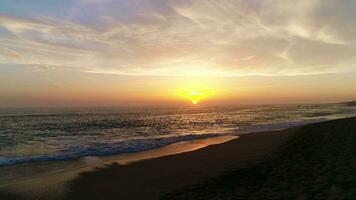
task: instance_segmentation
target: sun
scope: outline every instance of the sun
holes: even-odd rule
[[[212,97],[213,91],[213,90],[209,85],[201,83],[202,82],[192,81],[187,81],[181,85],[177,91],[177,96],[181,99],[189,102],[194,105],[199,104],[203,101],[204,101]]]
[[[194,91],[192,92],[188,92],[186,95],[186,99],[187,97],[190,101],[191,99],[192,104],[196,105],[196,103],[197,105],[199,101],[203,99],[205,95],[204,92],[198,91]]]
[[[179,93],[179,97],[183,99],[188,100],[193,104],[195,105],[199,103],[203,100],[207,98],[208,96],[206,92],[197,90],[184,90],[186,91],[182,91]]]

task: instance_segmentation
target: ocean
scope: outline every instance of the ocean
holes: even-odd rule
[[[352,116],[356,115],[356,108],[339,104],[322,104],[320,105],[267,105],[245,106],[198,107],[184,108],[129,108],[115,107],[93,108],[0,108],[0,166],[8,166],[26,163],[49,161],[71,160],[91,156],[105,156],[137,152],[154,149],[174,143],[219,136],[244,134],[255,132],[289,128],[300,125],[321,121]]]

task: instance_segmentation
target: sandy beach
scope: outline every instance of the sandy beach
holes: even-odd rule
[[[330,170],[334,164],[337,168],[337,162],[333,163],[324,160],[328,158],[338,160],[343,159],[340,153],[350,156],[344,163],[343,168],[354,178],[355,174],[349,167],[355,167],[354,155],[350,155],[354,149],[341,148],[345,141],[354,142],[355,136],[350,133],[355,133],[356,118],[350,118],[313,124],[285,130],[247,134],[235,139],[230,138],[220,139],[222,142],[213,145],[202,142],[198,142],[201,148],[194,149],[195,145],[182,145],[188,150],[184,151],[178,146],[165,147],[161,149],[137,154],[133,157],[132,156],[121,158],[121,162],[108,163],[95,170],[83,171],[66,185],[65,193],[60,196],[47,192],[31,196],[40,199],[154,199],[228,199],[232,198],[241,199],[251,199],[245,195],[252,188],[257,191],[267,190],[265,186],[277,184],[273,181],[283,182],[284,187],[294,186],[296,177],[301,180],[301,176],[308,176],[316,169]],[[28,199],[29,196],[24,196],[10,193],[2,192],[1,199]],[[332,134],[341,141],[335,140],[333,146],[329,148],[328,143]],[[341,158],[330,157],[335,149],[344,150],[337,155]],[[321,177],[316,177],[313,181],[328,182]],[[270,191],[266,191],[258,198],[270,195]],[[272,171],[273,177],[282,178],[270,180],[271,174],[265,172]],[[322,192],[331,188],[319,188]],[[314,149],[323,146],[323,150]],[[294,174],[287,170],[296,170]],[[301,148],[307,152],[299,152]],[[308,151],[317,152],[312,155]],[[356,194],[349,191],[348,195]],[[350,188],[354,193],[356,188]],[[298,172],[301,168],[304,172]],[[248,188],[250,184],[254,187]],[[296,194],[291,192],[287,194]]]
[[[243,135],[238,139],[221,144],[209,146],[205,148],[190,152],[168,156],[160,157],[155,159],[147,160],[129,165],[114,165],[93,172],[85,173],[71,183],[71,192],[67,198],[74,199],[141,199],[156,199],[162,194],[197,183],[211,177],[217,176],[225,171],[233,170],[237,168],[254,164],[268,158],[272,153],[288,136],[284,131],[275,131],[277,132],[260,133]],[[92,193],[86,191],[97,191]]]
[[[356,0],[305,0],[293,1],[271,0],[34,0],[0,0],[0,200],[320,200],[356,200],[356,24]]]

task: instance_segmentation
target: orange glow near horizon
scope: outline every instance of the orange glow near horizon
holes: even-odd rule
[[[204,94],[205,93],[199,92],[192,92],[188,94],[188,96],[191,100],[193,104],[196,104],[203,98]]]
[[[138,106],[153,105],[174,106],[176,105],[193,106],[243,104],[264,104],[289,103],[340,102],[350,99],[355,99],[356,87],[345,86],[345,84],[350,83],[354,80],[354,74],[338,75],[309,76],[295,77],[292,79],[284,77],[240,77],[236,78],[196,76],[176,77],[123,77],[119,79],[115,76],[93,75],[80,76],[74,80],[68,78],[66,73],[37,72],[55,83],[60,83],[59,85],[53,84],[43,84],[44,81],[31,82],[33,88],[30,92],[21,88],[26,88],[24,84],[21,84],[21,80],[26,78],[25,74],[10,79],[0,78],[0,92],[8,98],[0,98],[0,106],[101,106],[111,106],[115,105],[124,106]],[[9,81],[14,84],[4,84]],[[330,94],[330,87],[334,92]],[[333,82],[327,81],[333,78]],[[289,92],[293,89],[293,93]],[[321,84],[314,84],[317,82]]]
[[[211,85],[213,81],[209,80],[195,79],[190,80],[186,80],[180,84],[177,88],[176,93],[176,98],[190,101],[194,105],[199,103],[204,100],[213,98],[213,96],[216,96],[216,88]]]
[[[214,0],[205,1],[191,0],[183,2],[146,0],[130,1],[95,0],[59,1],[55,5],[34,0],[19,1],[2,0],[0,4],[0,107],[103,106],[194,106],[199,107],[216,105],[320,103],[339,102],[356,100],[356,33],[356,26],[352,26],[356,12],[348,12],[344,15],[344,8],[356,8],[356,1],[329,1],[325,4],[322,0],[280,1],[271,1],[251,0],[237,1],[227,0],[217,6]],[[269,10],[261,14],[261,10]],[[86,14],[90,9],[91,15]]]

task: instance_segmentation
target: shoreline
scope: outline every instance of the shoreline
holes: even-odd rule
[[[84,155],[80,157],[51,159],[48,160],[44,159],[31,159],[28,161],[23,161],[11,163],[7,163],[0,165],[0,169],[8,167],[25,165],[39,163],[46,163],[67,162],[76,161],[80,160],[84,158],[94,157],[100,160],[106,160],[106,158],[119,156],[120,155],[128,155],[135,154],[162,148],[168,146],[181,143],[182,142],[192,142],[206,139],[222,137],[229,136],[237,136],[254,133],[270,132],[272,131],[283,130],[315,123],[333,120],[337,119],[346,118],[348,117],[330,117],[328,118],[307,119],[303,120],[287,121],[279,122],[268,124],[253,125],[246,129],[239,130],[237,129],[233,131],[229,132],[202,134],[204,136],[202,137],[193,138],[185,140],[179,140],[165,144],[161,146],[156,147],[145,150],[140,150],[132,152],[117,152],[105,154],[91,155],[87,155],[89,156]],[[198,135],[191,134],[184,135],[179,135],[174,137],[199,136],[201,135],[197,134]]]
[[[135,168],[147,162],[154,162],[163,159],[167,159],[178,156],[178,157],[206,151],[206,149],[210,149],[216,147],[221,148],[228,144],[232,144],[239,143],[240,138],[261,138],[277,136],[280,140],[282,129],[277,131],[262,132],[245,134],[238,136],[226,136],[209,138],[184,142],[176,143],[157,149],[136,153],[111,156],[99,161],[100,165],[94,165],[77,168],[73,168],[66,171],[42,176],[5,184],[6,185],[0,185],[0,197],[7,194],[17,196],[13,199],[19,199],[23,198],[28,199],[38,198],[43,199],[52,199],[54,196],[59,197],[63,197],[70,192],[72,183],[79,179],[84,174],[89,174],[98,172],[113,167],[125,168],[126,169]],[[244,157],[242,165],[254,163],[264,159],[267,152],[263,152],[262,155],[254,155],[251,157]],[[220,166],[214,173],[216,175],[224,171],[226,166]],[[249,149],[251,145],[243,145],[242,149]],[[139,174],[147,170],[140,167]],[[255,147],[264,149],[264,146],[260,147],[255,145]],[[275,145],[268,144],[269,148]],[[234,168],[234,164],[228,168]],[[215,166],[210,166],[212,170]],[[216,163],[222,163],[217,160]],[[203,177],[208,176],[205,173]],[[127,176],[124,180],[128,180]],[[229,156],[232,156],[231,151]],[[180,152],[174,152],[178,150]],[[222,161],[224,157],[222,155]],[[172,165],[170,162],[168,165]],[[179,163],[173,165],[175,166]]]
[[[356,117],[335,120],[307,125],[294,130],[293,136],[288,139],[271,158],[259,163],[245,167],[227,171],[220,175],[215,177],[211,177],[197,183],[184,187],[172,189],[174,190],[159,195],[157,199],[162,200],[206,200],[229,199],[312,199],[356,199]]]
[[[22,174],[22,171],[16,172],[21,174],[21,178],[5,178],[0,179],[0,190],[10,185],[13,185],[19,182],[25,182],[29,180],[38,179],[48,176],[55,176],[58,174],[78,174],[82,172],[94,170],[96,168],[100,168],[111,163],[124,164],[128,164],[131,162],[135,162],[147,159],[157,158],[158,157],[177,154],[200,149],[210,145],[219,144],[234,139],[238,138],[243,135],[252,134],[258,134],[266,132],[271,132],[290,129],[310,124],[333,120],[324,118],[325,119],[320,119],[283,122],[265,125],[259,125],[253,126],[249,129],[245,130],[239,130],[229,134],[224,134],[198,139],[189,140],[172,143],[164,146],[148,150],[130,153],[125,153],[100,156],[86,156],[79,158],[67,160],[39,161],[21,163],[10,165],[0,166],[0,175],[4,176],[13,173],[11,169],[24,168],[31,170],[31,169],[35,168],[35,174],[28,175]]]
[[[215,145],[211,145],[197,150],[176,154],[164,156],[132,163],[128,165],[113,164],[88,172],[81,173],[78,177],[69,183],[69,192],[64,199],[97,199],[101,198],[106,199],[141,199],[150,200],[157,199],[161,194],[173,191],[176,189],[181,188],[198,183],[207,179],[218,176],[224,172],[256,164],[264,161],[272,157],[274,152],[294,133],[295,128],[290,129],[255,133],[241,135],[238,139],[234,139],[227,142]],[[87,193],[88,190],[98,191],[98,195],[91,193]]]
[[[351,118],[345,118],[343,119],[331,120],[309,124],[281,130],[243,134],[238,138],[226,138],[220,137],[212,138],[176,143],[157,149],[136,153],[111,156],[98,160],[89,157],[89,162],[95,163],[89,167],[66,171],[65,173],[60,172],[55,174],[46,175],[36,179],[31,179],[20,182],[0,186],[0,196],[8,193],[39,197],[46,199],[48,194],[54,195],[59,197],[63,195],[84,195],[88,199],[92,199],[90,195],[88,197],[82,190],[94,190],[98,189],[100,192],[115,193],[114,185],[120,185],[120,191],[125,191],[126,195],[122,193],[118,196],[123,199],[129,199],[138,195],[151,195],[152,199],[156,198],[158,194],[170,192],[176,189],[191,185],[209,178],[217,176],[223,172],[252,165],[259,163],[276,155],[275,153],[284,143],[284,142],[298,130],[306,126],[326,123],[339,120],[346,120]],[[139,183],[141,182],[148,183],[154,181],[152,185]],[[180,181],[172,183],[172,178]],[[138,192],[132,188],[142,188]],[[100,185],[103,184],[108,188]],[[180,150],[179,154],[176,150]]]
[[[81,173],[94,171],[103,167],[114,164],[123,165],[128,165],[137,162],[150,159],[194,151],[208,146],[215,145],[238,139],[240,136],[228,135],[223,136],[219,136],[188,141],[179,142],[171,144],[155,149],[133,153],[129,153],[99,157],[93,156],[67,161],[54,161],[27,163],[16,166],[5,167],[10,168],[15,168],[17,167],[22,169],[25,167],[30,168],[36,168],[40,165],[52,164],[52,165],[68,163],[64,169],[62,169],[41,173],[36,175],[23,178],[23,177],[11,180],[7,179],[0,180],[0,191],[8,191],[16,193],[31,193],[37,190],[42,190],[42,188],[49,188],[54,185],[62,187],[66,187],[66,184],[77,177]],[[37,185],[33,183],[46,183],[46,185]]]

